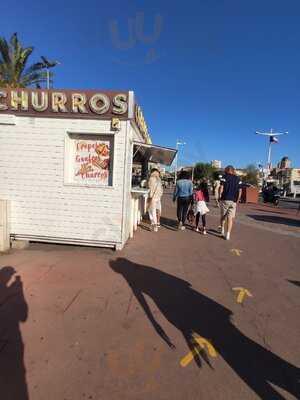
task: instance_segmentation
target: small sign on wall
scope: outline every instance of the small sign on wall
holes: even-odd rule
[[[119,118],[112,118],[111,123],[111,129],[115,131],[120,131],[121,127],[121,122]]]
[[[71,134],[68,138],[68,142],[66,148],[66,161],[67,183],[78,185],[97,186],[110,186],[112,181],[111,176],[111,151],[112,153],[111,139],[96,135],[76,134]]]

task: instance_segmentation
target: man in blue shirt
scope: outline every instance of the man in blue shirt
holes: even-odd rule
[[[225,168],[225,175],[221,180],[219,192],[220,205],[221,213],[220,232],[226,240],[230,240],[231,230],[232,232],[233,221],[236,215],[236,208],[239,201],[241,197],[241,183],[240,178],[236,175],[235,170],[233,166],[230,165]],[[224,231],[225,226],[225,222],[227,222],[227,230],[226,235]]]
[[[189,175],[187,171],[182,171],[178,180],[177,181],[173,196],[173,201],[175,202],[177,198],[177,216],[179,224],[178,229],[182,230],[186,229],[184,225],[186,220],[189,207],[191,203],[193,192],[193,186],[192,182],[189,178]]]

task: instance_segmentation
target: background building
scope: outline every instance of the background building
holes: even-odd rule
[[[281,160],[278,164],[278,168],[280,169],[284,169],[291,168],[291,162],[287,156],[286,156],[281,159]]]
[[[286,156],[281,159],[281,161],[277,164],[277,168],[273,168],[271,172],[270,176],[275,183],[284,190],[285,195],[293,195],[295,198],[300,192],[300,168],[291,168],[291,160]]]
[[[243,177],[247,175],[247,171],[244,169],[235,169],[236,175],[242,178]]]
[[[222,164],[220,160],[212,160],[211,162],[211,166],[217,169],[221,169],[222,168]]]
[[[277,178],[280,186],[283,188],[286,195],[293,195],[295,198],[299,193],[300,195],[300,169],[298,168],[284,168],[286,169],[281,169],[277,174]]]

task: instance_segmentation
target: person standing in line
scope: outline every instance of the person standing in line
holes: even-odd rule
[[[196,222],[195,229],[196,232],[199,232],[199,227],[200,217],[201,215],[202,223],[202,234],[205,235],[207,234],[206,229],[206,215],[209,211],[208,206],[207,208],[206,202],[209,202],[209,196],[208,187],[206,181],[203,180],[198,186],[194,192],[194,214],[196,218]]]
[[[163,188],[162,183],[160,177],[160,173],[158,169],[154,168],[151,171],[150,177],[148,181],[149,194],[148,201],[148,210],[149,216],[154,232],[158,232],[158,227],[160,227],[161,207],[161,198],[163,194]]]
[[[236,175],[235,170],[233,166],[230,165],[225,168],[225,174],[220,183],[219,197],[221,214],[220,225],[219,229],[221,234],[226,240],[230,240],[230,237],[233,225],[233,221],[236,215],[237,202],[239,202],[241,197],[241,183],[240,178]],[[225,232],[225,221],[227,226],[226,233]]]
[[[173,201],[175,202],[177,198],[177,207],[178,229],[183,231],[185,228],[185,222],[187,217],[189,206],[190,206],[193,194],[193,182],[189,179],[189,175],[187,171],[182,171],[178,180],[176,184],[173,196]]]
[[[219,209],[220,206],[219,201],[219,197],[220,181],[220,175],[214,182],[214,193],[216,205]]]

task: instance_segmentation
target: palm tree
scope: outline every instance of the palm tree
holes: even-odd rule
[[[32,86],[40,86],[40,84],[47,81],[47,72],[45,71],[46,67],[44,62],[38,62],[28,66],[28,60],[34,49],[33,47],[28,47],[24,48],[19,41],[16,33],[14,33],[8,43],[4,37],[0,38],[0,87],[21,88]]]

